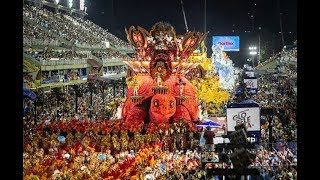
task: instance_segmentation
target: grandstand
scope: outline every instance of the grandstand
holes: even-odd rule
[[[284,47],[282,51],[259,64],[256,68],[246,65],[243,69],[233,68],[232,62],[225,53],[222,59],[213,62],[207,55],[203,34],[191,31],[173,41],[174,29],[170,24],[160,22],[155,24],[150,36],[144,37],[142,42],[147,42],[148,51],[141,51],[141,34],[127,33],[128,39],[132,45],[136,44],[134,52],[128,43],[115,36],[107,30],[86,19],[86,9],[73,9],[72,4],[67,7],[62,6],[59,0],[24,0],[23,15],[23,179],[254,179],[297,179],[297,100],[296,95],[297,55],[296,44]],[[233,73],[238,75],[234,80],[238,84],[223,90],[220,81],[222,77],[230,83],[230,77]],[[205,135],[208,131],[207,126],[217,127],[213,137]],[[229,120],[242,124],[235,127],[235,132],[230,132]],[[244,79],[251,75],[257,81],[246,84]],[[248,110],[253,105],[260,110],[253,113]],[[254,136],[247,134],[254,125]],[[156,61],[167,55],[174,56],[160,61]],[[230,115],[230,108],[239,109]],[[133,68],[128,67],[121,61],[123,59]],[[197,50],[193,50],[202,41],[201,45]],[[140,33],[147,30],[138,28]],[[174,68],[167,68],[172,63]],[[252,86],[256,90],[251,93]],[[134,32],[132,27],[128,32]],[[171,75],[166,81],[166,75]],[[145,68],[151,71],[146,73]]]
[[[121,58],[128,58],[127,53],[133,53],[132,49],[128,43],[120,39],[101,27],[86,19],[86,12],[68,7],[64,7],[48,1],[28,0],[24,1],[23,10],[23,67],[25,76],[32,73],[31,84],[30,88],[33,89],[47,87],[67,86],[71,84],[85,83],[89,77],[107,76],[121,78],[125,76],[125,71],[127,68]],[[35,83],[37,81],[40,83]]]
[[[256,67],[256,70],[261,72],[262,71],[267,71],[271,72],[275,71],[279,71],[283,73],[290,73],[289,71],[294,72],[292,71],[296,71],[297,65],[297,44],[292,44],[294,45],[284,46],[284,47],[282,51],[273,56],[261,63]]]

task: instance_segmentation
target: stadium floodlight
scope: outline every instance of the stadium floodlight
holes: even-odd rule
[[[59,4],[59,0],[55,0],[55,3],[58,4]]]
[[[250,46],[249,49],[249,51],[250,49],[249,54],[252,55],[252,65],[254,69],[254,56],[257,55],[257,50],[256,52],[257,48],[256,46]]]
[[[69,0],[69,8],[71,8],[73,4],[73,0]]]
[[[84,11],[85,5],[84,7],[85,3],[85,0],[80,0],[80,10],[83,11]]]

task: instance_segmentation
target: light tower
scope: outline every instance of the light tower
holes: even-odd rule
[[[73,0],[69,0],[68,2],[70,2],[68,4],[69,8],[72,8],[73,2]]]
[[[255,69],[254,66],[254,56],[257,55],[257,50],[256,52],[257,48],[256,46],[250,46],[249,49],[249,51],[250,49],[249,54],[252,55],[252,61],[253,71]]]

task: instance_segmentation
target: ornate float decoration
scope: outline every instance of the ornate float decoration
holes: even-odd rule
[[[127,81],[128,79],[128,88],[126,100],[123,107],[122,114],[124,128],[134,132],[142,130],[143,127],[150,131],[166,130],[173,122],[183,121],[190,124],[198,118],[198,105],[196,97],[196,92],[193,86],[185,76],[192,69],[196,68],[199,64],[198,60],[189,59],[191,54],[200,44],[207,35],[197,32],[188,32],[183,35],[176,35],[174,28],[170,24],[162,22],[158,22],[152,28],[150,32],[139,26],[136,28],[132,25],[126,32],[128,41],[134,48],[136,52],[135,58],[127,59],[123,60],[129,67]]]
[[[207,57],[207,49],[204,43],[202,42],[198,49],[193,52],[189,58],[190,60],[199,62],[198,66],[190,71],[186,76],[194,86],[196,91],[196,96],[199,103],[198,109],[198,115],[200,121],[204,118],[215,115],[218,115],[222,113],[222,108],[223,103],[227,102],[229,98],[229,93],[221,88],[220,82],[219,78],[220,78],[215,70],[216,70],[213,59]]]

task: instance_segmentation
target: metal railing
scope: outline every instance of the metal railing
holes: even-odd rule
[[[112,63],[120,63],[122,66],[122,64],[125,65],[122,61],[122,59],[120,58],[113,59],[109,58],[111,59],[104,58],[102,59],[103,65],[104,66],[106,66],[111,64]]]
[[[57,40],[49,40],[45,39],[47,40],[34,39],[30,39],[24,38],[23,40],[23,44],[26,45],[31,45],[29,46],[33,45],[46,46],[57,46],[61,45],[61,42]]]
[[[75,43],[76,47],[81,48],[96,49],[105,49],[106,47],[102,45],[99,44],[93,45],[88,44],[84,43],[76,43],[76,45]]]
[[[48,66],[63,65],[72,65],[83,64],[87,64],[87,60],[86,59],[82,59],[66,60],[61,59],[59,60],[41,60],[41,65]]]
[[[39,66],[42,64],[40,62],[30,55],[26,53],[23,53],[23,56],[25,60],[30,61],[31,64],[34,65]]]
[[[120,58],[113,58],[115,59],[109,58],[102,58],[103,63],[115,63],[122,62],[122,59]]]
[[[133,51],[135,50],[130,47],[123,46],[119,46],[115,45],[114,47],[116,50],[123,51]]]

